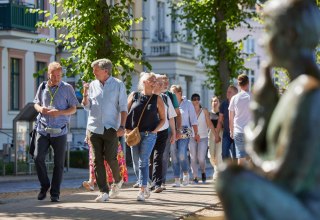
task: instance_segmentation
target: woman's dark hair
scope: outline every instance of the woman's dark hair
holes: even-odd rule
[[[200,95],[196,93],[194,93],[193,95],[192,93],[191,100],[194,98],[198,98],[200,101]]]

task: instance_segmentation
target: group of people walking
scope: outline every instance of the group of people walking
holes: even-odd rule
[[[81,104],[88,113],[87,132],[86,138],[90,147],[91,160],[89,181],[85,181],[83,185],[89,190],[93,190],[95,181],[100,192],[95,201],[100,202],[105,202],[117,196],[122,185],[127,179],[127,173],[119,138],[127,135],[133,130],[138,127],[141,138],[140,142],[131,147],[133,166],[137,179],[133,187],[140,188],[136,199],[141,202],[150,197],[150,190],[158,194],[166,189],[166,175],[169,161],[171,157],[174,179],[173,187],[187,186],[191,178],[195,184],[201,180],[204,184],[207,180],[206,171],[206,158],[209,144],[210,161],[214,168],[214,179],[218,170],[216,165],[229,158],[239,158],[239,165],[246,156],[243,146],[243,128],[250,117],[248,109],[250,98],[248,77],[244,75],[238,76],[238,83],[241,89],[240,93],[236,95],[238,89],[233,86],[228,87],[227,100],[221,103],[216,96],[212,98],[212,109],[209,111],[200,105],[200,94],[193,94],[190,101],[184,96],[181,85],[172,85],[169,89],[169,80],[167,76],[148,72],[141,72],[139,81],[138,90],[133,92],[127,97],[125,86],[119,79],[112,77],[112,62],[107,59],[98,59],[91,64],[95,78],[92,82],[83,84],[83,99]],[[61,81],[62,69],[59,63],[49,63],[48,74],[48,81],[44,88],[40,84],[34,101],[36,110],[38,111],[36,148],[34,157],[41,188],[38,199],[43,201],[49,188],[52,202],[59,202],[60,186],[62,178],[67,129],[67,124],[71,114],[75,113],[78,102],[70,85]],[[51,184],[46,172],[44,159],[50,144],[53,148],[55,164]],[[198,173],[199,166],[202,174]]]

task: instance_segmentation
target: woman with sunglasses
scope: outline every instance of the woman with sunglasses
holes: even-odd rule
[[[130,133],[137,125],[139,128],[141,139],[137,145],[131,146],[131,150],[135,173],[137,174],[140,190],[137,197],[137,201],[144,201],[151,196],[147,185],[149,174],[149,159],[155,144],[157,137],[157,133],[164,124],[166,119],[164,103],[160,96],[153,94],[153,92],[156,82],[156,77],[154,73],[147,73],[143,72],[140,76],[139,84],[138,88],[140,92],[134,92],[129,95],[128,100],[128,116],[126,122],[126,134]],[[136,167],[136,161],[138,161],[138,167]],[[140,116],[142,117],[140,122]]]
[[[208,146],[208,131],[210,128],[213,133],[215,132],[214,127],[210,119],[208,110],[202,107],[200,103],[200,95],[195,93],[191,96],[191,100],[196,112],[198,123],[198,135],[200,136],[200,140],[198,141],[194,138],[190,138],[189,147],[190,156],[191,160],[191,169],[193,176],[193,182],[197,184],[198,182],[198,162],[201,170],[201,175],[202,183],[206,183],[206,174],[205,170],[206,166],[206,158]]]

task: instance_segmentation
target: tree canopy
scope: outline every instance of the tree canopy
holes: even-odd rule
[[[37,41],[43,41],[52,42],[72,54],[66,58],[61,58],[61,64],[66,67],[67,76],[81,75],[83,81],[89,81],[94,78],[90,64],[94,60],[102,58],[107,58],[111,60],[113,64],[113,75],[121,75],[125,83],[128,90],[131,88],[131,74],[136,71],[136,64],[144,65],[151,69],[150,65],[142,60],[142,51],[134,47],[131,42],[136,40],[129,35],[133,24],[142,21],[142,18],[134,18],[130,11],[132,0],[122,0],[110,6],[105,0],[64,0],[55,2],[51,1],[62,12],[53,14],[48,11],[43,11],[39,9],[33,9],[32,12],[43,13],[49,20],[42,22],[38,22],[37,26],[41,28],[55,28],[59,34],[56,38],[44,39],[38,39]]]
[[[241,40],[234,42],[227,38],[227,32],[241,26],[251,27],[247,21],[255,16],[255,10],[251,10],[250,8],[254,8],[256,0],[181,0],[177,3],[173,3],[173,9],[180,12],[176,16],[185,24],[186,28],[194,31],[193,39],[198,46],[199,44],[202,55],[200,57],[201,62],[205,65],[208,77],[207,84],[209,88],[214,89],[216,94],[225,97],[225,93],[230,82],[234,78],[242,71],[245,69],[244,64],[245,57],[241,54],[242,47]]]

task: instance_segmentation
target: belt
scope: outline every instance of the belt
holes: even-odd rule
[[[147,136],[153,132],[151,131],[143,131],[145,132],[141,132],[145,134],[145,136]]]
[[[47,126],[43,123],[40,121],[41,125],[45,128],[49,127]],[[61,131],[62,130],[67,126],[65,124],[64,126],[60,127]]]

